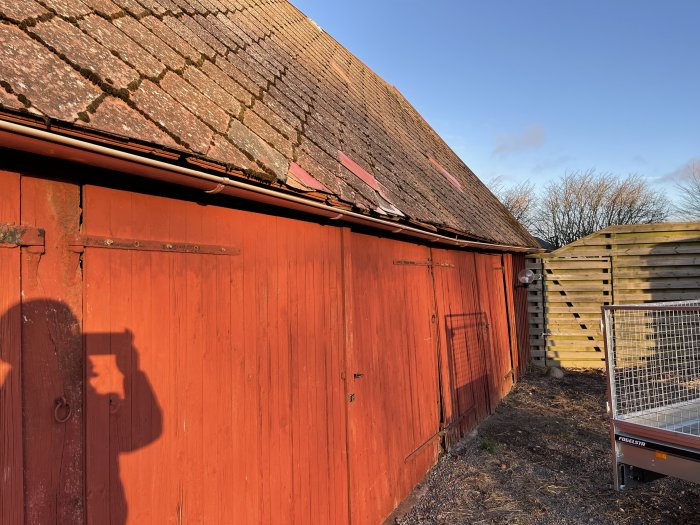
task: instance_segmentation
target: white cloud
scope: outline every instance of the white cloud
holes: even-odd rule
[[[540,123],[535,123],[516,133],[500,135],[496,140],[496,146],[492,154],[494,156],[504,158],[524,151],[538,149],[545,143],[545,132],[543,127]]]

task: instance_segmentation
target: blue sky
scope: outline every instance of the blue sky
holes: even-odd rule
[[[700,162],[700,1],[690,0],[557,0],[425,1],[409,0],[291,0],[301,10],[389,82],[395,85],[484,182],[498,176],[508,183],[529,179],[539,184],[569,171],[591,169],[623,175],[636,172],[673,193],[672,179],[680,177],[690,162]]]

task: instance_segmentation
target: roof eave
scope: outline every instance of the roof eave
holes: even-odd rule
[[[231,177],[173,164],[171,155],[166,151],[155,151],[151,148],[135,147],[129,151],[117,147],[117,142],[102,141],[98,143],[88,140],[88,134],[81,133],[82,137],[64,135],[37,127],[36,123],[0,120],[0,146],[30,153],[62,159],[169,183],[196,188],[209,193],[216,192],[252,201],[268,204],[327,218],[365,226],[384,231],[420,239],[426,242],[453,247],[517,253],[535,253],[543,250],[529,246],[508,245],[471,240],[458,236],[452,237],[410,225],[406,221],[383,219],[355,212],[349,209],[334,207],[308,197],[285,192],[280,189],[261,186],[240,179],[245,179],[244,173],[233,170],[225,174]]]

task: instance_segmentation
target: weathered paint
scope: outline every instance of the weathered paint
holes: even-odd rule
[[[227,523],[234,517],[244,523],[347,523],[347,493],[344,384],[341,375],[343,348],[340,248],[340,229],[299,221],[88,186],[85,190],[85,229],[91,235],[234,246],[241,254],[229,256],[85,248],[85,337],[87,358],[111,353],[123,365],[112,373],[124,375],[126,401],[88,389],[87,401],[88,471],[88,523],[102,523],[110,516],[128,517],[129,522]]]
[[[486,315],[487,328],[486,332],[487,338],[486,348],[488,349],[489,383],[490,391],[489,402],[491,411],[495,410],[498,403],[508,392],[514,383],[510,335],[509,331],[504,277],[505,269],[503,262],[502,255],[482,254],[476,254],[476,266],[479,290],[480,303]]]
[[[443,413],[442,423],[448,448],[466,436],[473,427],[488,415],[490,390],[488,373],[490,360],[487,333],[488,315],[480,301],[475,253],[433,249],[432,254],[434,262],[447,263],[452,266],[438,265],[434,267],[436,297],[438,313],[441,369],[441,389]]]
[[[3,447],[25,447],[23,469],[20,454],[2,456],[17,482],[3,492],[3,521],[38,523],[225,523],[234,518],[243,523],[377,523],[383,520],[435,463],[442,435],[448,447],[484,419],[511,386],[514,341],[512,277],[516,266],[507,256],[431,248],[317,223],[94,186],[83,186],[82,225],[78,184],[1,173],[0,181],[7,189],[0,201],[0,222],[46,229],[46,246],[0,248],[0,266],[22,272],[26,321],[20,332],[19,289],[0,289],[0,299],[12,313],[1,322],[0,355],[19,363],[20,334],[24,363],[24,435],[3,420]],[[19,418],[19,385],[17,373],[0,393],[4,418]],[[22,217],[18,212],[22,182]]]
[[[520,285],[518,279],[518,274],[526,268],[525,256],[521,254],[509,254],[505,256],[506,260],[510,262],[510,275],[506,274],[507,286],[512,292],[512,296],[509,296],[509,308],[513,313],[512,322],[515,329],[515,343],[514,348],[517,348],[517,352],[514,351],[514,361],[516,361],[516,379],[522,376],[525,372],[530,362],[530,350],[527,302],[528,289],[524,286]]]
[[[428,261],[431,251],[426,247],[351,232],[345,243],[345,254],[352,259],[347,293],[351,300],[347,307],[352,317],[352,341],[348,348],[348,394],[355,397],[348,405],[348,415],[351,512],[353,524],[380,523],[411,491],[437,459],[439,441],[435,438],[439,428],[439,402],[434,300],[430,266],[395,264],[396,261]]]
[[[22,424],[21,385],[21,314],[19,306],[20,292],[20,251],[19,246],[0,247],[0,274],[2,282],[0,286],[0,524],[5,525],[18,525],[24,523]],[[20,177],[18,173],[0,172],[0,221],[19,225],[20,217]]]
[[[79,255],[68,250],[68,239],[78,233],[80,221],[80,187],[76,184],[23,175],[21,181],[21,224],[46,231],[44,254],[31,247],[22,248],[22,376],[24,412],[24,470],[26,523],[80,523],[84,521],[83,482],[84,461],[83,438],[83,378],[81,332],[82,304],[82,284]],[[63,398],[65,403],[56,405]]]

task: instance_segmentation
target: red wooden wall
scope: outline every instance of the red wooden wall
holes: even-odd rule
[[[517,377],[520,377],[527,369],[531,359],[530,352],[529,327],[527,304],[527,299],[528,289],[523,286],[519,286],[518,274],[526,268],[526,257],[522,254],[507,255],[511,262],[511,271],[509,285],[508,289],[512,291],[513,296],[512,301],[514,313],[514,324],[516,332],[517,353],[514,352],[514,359],[517,355]]]
[[[0,244],[0,523],[11,525],[24,522],[22,429],[21,380],[21,313],[18,305],[20,297],[20,250],[16,245]],[[20,224],[20,177],[18,173],[0,172],[0,223]]]
[[[240,255],[209,255],[86,248],[85,259],[85,331],[87,361],[102,362],[125,384],[122,395],[107,394],[112,384],[87,390],[87,445],[88,522],[105,524],[110,516],[127,515],[131,523],[166,523],[177,518],[187,523],[347,523],[347,477],[344,412],[341,247],[339,229],[280,218],[89,186],[85,188],[85,230],[88,235],[237,247]]]
[[[439,249],[302,220],[0,171],[0,222],[18,222],[47,229],[44,254],[28,248],[0,248],[0,270],[11,285],[0,287],[0,359],[13,366],[0,383],[0,467],[10,474],[11,484],[0,479],[0,523],[310,523],[379,524],[435,464],[441,444],[449,448],[489,414],[511,386],[524,355],[518,355],[519,304],[512,282],[520,261],[512,256]]]
[[[439,441],[434,438],[438,432],[440,419],[437,356],[435,344],[435,308],[430,269],[426,264],[431,254],[428,247],[353,233],[348,235],[345,241],[350,319],[348,329],[352,336],[348,349],[348,393],[356,397],[348,406],[351,511],[352,523],[376,523],[391,512],[409,493],[436,461]]]
[[[482,309],[479,287],[479,276],[476,271],[476,258],[482,256],[474,253],[439,249],[433,249],[434,270],[438,317],[438,330],[441,366],[441,386],[443,409],[443,426],[448,447],[462,439],[480,421],[489,414],[491,392],[488,373],[492,366],[492,356],[487,345],[488,341],[487,327],[488,323],[487,313]]]

